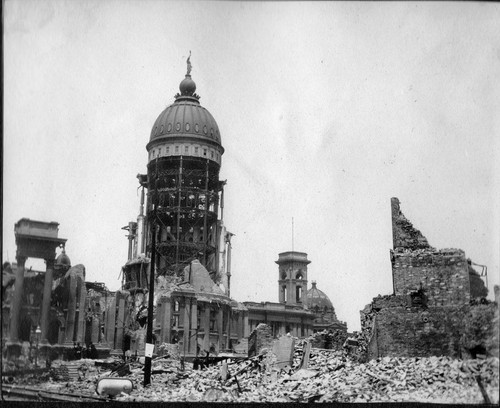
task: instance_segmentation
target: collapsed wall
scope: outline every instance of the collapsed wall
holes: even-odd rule
[[[471,355],[468,345],[474,344],[487,354],[498,354],[498,349],[484,339],[489,337],[467,329],[481,312],[473,313],[471,308],[469,267],[464,252],[459,249],[447,249],[437,250],[429,245],[428,241],[401,212],[399,199],[391,198],[392,216],[393,248],[391,255],[393,286],[393,295],[376,297],[361,313],[362,333],[365,340],[365,351],[369,359],[387,356],[440,356],[467,357]],[[493,318],[485,317],[487,329],[482,331],[493,331]],[[487,315],[493,317],[496,306],[492,305]]]

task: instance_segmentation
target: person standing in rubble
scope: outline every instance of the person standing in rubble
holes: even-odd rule
[[[87,345],[83,348],[82,349],[82,359],[85,359],[89,357],[89,346]]]
[[[89,356],[91,359],[97,359],[98,357],[98,352],[94,344],[92,343],[90,343],[90,347]]]
[[[83,350],[80,344],[81,343],[77,343],[75,354],[75,358],[78,360],[80,360],[82,357],[82,350]]]

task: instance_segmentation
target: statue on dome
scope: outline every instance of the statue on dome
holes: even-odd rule
[[[188,56],[186,63],[187,61],[187,74],[185,75],[190,75],[191,69],[192,71],[192,66],[190,60],[191,54],[191,50],[189,56],[189,58]]]

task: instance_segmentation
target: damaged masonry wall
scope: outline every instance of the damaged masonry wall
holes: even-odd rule
[[[204,266],[196,259],[184,268],[183,276],[158,276],[156,280],[154,300],[153,340],[156,346],[165,347],[169,344],[177,344],[183,356],[190,358],[208,353],[212,355],[225,351],[235,350],[242,338],[247,337],[248,311],[243,305],[228,297],[213,280]],[[138,262],[128,262],[124,269],[127,291],[119,291],[119,299],[116,303],[117,312],[121,317],[117,317],[117,322],[123,321],[113,338],[114,354],[121,354],[130,350],[131,354],[143,355],[146,335],[148,292],[130,278],[131,273],[140,266]],[[149,258],[144,258],[146,266],[143,273],[144,279],[149,279]]]
[[[379,296],[361,312],[362,333],[367,342],[367,355],[368,359],[386,356],[419,356],[444,355],[456,357],[470,357],[470,344],[480,345],[483,352],[498,356],[498,347],[492,347],[491,342],[475,341],[470,337],[480,338],[495,337],[494,316],[499,314],[495,303],[485,307],[490,311],[485,314],[487,322],[483,327],[482,336],[472,334],[469,329],[471,319],[477,318],[477,313],[472,313],[470,302],[470,287],[468,266],[464,251],[457,249],[449,249],[437,250],[429,245],[426,239],[401,212],[398,198],[391,198],[392,213],[393,247],[391,256],[394,294],[387,296]],[[491,332],[490,335],[485,336],[484,332]]]
[[[429,245],[426,238],[408,221],[400,209],[398,198],[391,198],[393,241],[394,248],[391,252],[394,291],[394,295],[408,295],[419,291],[421,287],[425,288],[427,307],[440,306],[456,306],[468,304],[470,300],[470,289],[468,268],[464,251],[457,249],[449,249],[437,250]]]

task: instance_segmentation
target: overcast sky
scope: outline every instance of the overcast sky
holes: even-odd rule
[[[278,253],[292,249],[292,216],[294,220],[294,250],[307,252],[310,261],[308,278],[330,297],[340,320],[347,321],[349,330],[359,330],[359,311],[376,296],[392,293],[390,250],[392,243],[390,197],[400,198],[402,211],[436,248],[461,248],[474,262],[487,265],[490,294],[499,282],[500,100],[500,7],[499,3],[373,2],[219,2],[6,0],[4,4],[4,57],[3,260],[15,261],[14,223],[21,218],[59,222],[59,236],[68,239],[66,249],[73,264],[84,263],[89,281],[105,282],[111,290],[119,289],[119,271],[127,259],[127,240],[121,228],[137,217],[139,205],[137,173],[146,173],[146,147],[155,118],[170,104],[186,71],[186,58],[191,50],[192,76],[202,103],[218,122],[225,151],[220,178],[226,180],[224,222],[233,234],[231,296],[239,301],[278,301]],[[30,259],[27,264],[44,268]]]

